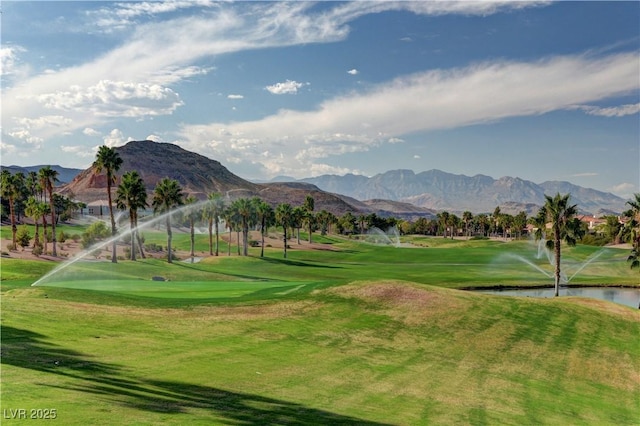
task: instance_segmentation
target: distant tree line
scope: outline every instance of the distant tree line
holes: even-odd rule
[[[635,199],[627,202],[631,209],[624,212],[622,221],[616,216],[607,216],[604,224],[592,232],[577,217],[577,207],[569,204],[569,195],[552,197],[546,196],[545,204],[536,216],[530,217],[523,211],[515,215],[505,213],[498,207],[491,213],[474,215],[469,211],[463,212],[461,216],[445,211],[438,213],[435,218],[421,217],[413,221],[370,214],[355,214],[349,211],[339,217],[325,210],[316,211],[314,197],[307,195],[302,205],[296,206],[286,203],[273,206],[258,197],[231,200],[218,193],[210,193],[205,201],[186,195],[178,181],[166,177],[155,186],[149,206],[145,183],[136,171],[126,171],[117,185],[116,174],[122,165],[122,160],[113,148],[100,146],[93,165],[97,173],[105,173],[112,243],[111,262],[117,262],[116,249],[119,238],[113,208],[128,212],[131,233],[128,257],[136,261],[136,254],[145,257],[141,235],[137,232],[139,210],[151,207],[156,215],[164,214],[167,234],[167,260],[172,263],[172,216],[189,226],[191,244],[190,255],[194,256],[194,231],[196,224],[207,223],[209,240],[209,254],[218,256],[220,252],[220,226],[223,222],[229,233],[228,254],[231,254],[232,232],[237,233],[237,254],[248,255],[248,247],[259,243],[249,240],[249,230],[261,231],[260,256],[264,256],[264,237],[270,226],[277,226],[283,233],[283,256],[287,258],[287,250],[293,238],[300,244],[300,230],[305,229],[310,244],[315,231],[323,235],[330,233],[346,235],[363,234],[375,228],[385,231],[394,226],[401,234],[419,234],[452,238],[458,237],[475,238],[493,237],[518,239],[526,232],[528,223],[537,229],[536,238],[545,238],[549,233],[549,247],[558,250],[558,239],[572,244],[578,241],[591,244],[630,242],[633,248],[629,258],[632,267],[640,267],[640,194],[634,194]],[[49,253],[48,244],[52,246],[51,255],[57,256],[56,226],[60,220],[64,221],[87,205],[53,192],[59,173],[46,165],[38,172],[11,174],[7,169],[2,170],[0,190],[3,221],[9,221],[12,229],[12,250],[18,245],[18,224],[25,215],[35,223],[34,254]],[[105,239],[104,231],[87,237],[87,241],[95,241],[97,235]],[[116,200],[112,200],[112,188],[116,185]],[[21,239],[28,246],[30,239],[23,235]],[[40,225],[44,231],[40,240]]]

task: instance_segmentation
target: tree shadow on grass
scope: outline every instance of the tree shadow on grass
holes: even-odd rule
[[[31,331],[2,325],[2,347],[1,360],[2,364],[64,376],[74,380],[57,385],[43,385],[65,390],[100,396],[109,403],[147,412],[188,415],[193,410],[203,410],[209,413],[213,421],[224,424],[245,425],[283,424],[292,425],[357,425],[372,426],[385,424],[365,420],[274,398],[182,382],[139,378],[117,365],[92,361],[90,356],[49,342],[45,336]]]

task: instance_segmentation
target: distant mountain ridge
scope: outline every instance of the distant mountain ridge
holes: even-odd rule
[[[52,165],[50,168],[58,172],[58,178],[61,183],[67,183],[71,181],[77,175],[82,171],[82,169],[70,168],[63,167],[58,165]],[[7,169],[13,174],[21,172],[26,176],[30,172],[37,172],[46,165],[28,166],[23,167],[21,166],[12,165],[10,166],[2,166],[2,169]]]
[[[393,215],[411,220],[420,217],[433,217],[437,211],[461,212],[468,210],[475,214],[493,212],[497,205],[506,213],[515,214],[522,210],[532,216],[544,203],[544,194],[569,193],[582,214],[619,214],[628,208],[625,200],[612,194],[560,181],[549,181],[538,184],[515,177],[502,177],[497,179],[481,174],[470,176],[454,174],[435,169],[418,173],[402,169],[389,171],[371,177],[349,174],[343,176],[327,175],[297,180],[282,176],[275,181],[264,183],[251,182],[233,174],[219,162],[183,149],[177,145],[150,141],[133,141],[115,149],[124,161],[118,176],[129,170],[137,170],[144,180],[149,194],[162,177],[176,179],[186,191],[202,199],[213,191],[236,197],[259,196],[274,205],[279,203],[302,204],[306,195],[312,195],[316,202],[316,210],[326,209],[336,214],[342,214],[348,211],[366,214],[373,212],[383,216]],[[106,178],[92,167],[82,170],[51,166],[59,172],[60,181],[67,182],[59,191],[86,202],[105,199]],[[42,166],[21,167],[9,166],[11,172],[39,170]]]
[[[470,210],[474,213],[492,212],[496,206],[504,206],[510,209],[519,209],[530,211],[534,205],[540,206],[544,204],[544,194],[552,195],[558,192],[571,194],[571,202],[578,205],[581,212],[596,214],[603,212],[624,212],[626,200],[612,194],[564,182],[550,181],[539,184],[519,178],[506,176],[497,179],[481,174],[470,176],[447,173],[437,169],[416,173],[411,170],[400,169],[385,172],[371,177],[349,174],[343,176],[327,175],[302,179],[300,181],[313,184],[322,190],[343,194],[359,200],[384,199],[409,203],[426,209],[456,211]]]

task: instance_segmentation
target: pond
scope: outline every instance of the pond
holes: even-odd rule
[[[565,288],[560,287],[559,296],[569,296],[595,298],[612,302],[636,308],[638,308],[640,303],[640,288],[622,288],[600,287],[575,287]],[[536,297],[543,298],[554,297],[554,288],[538,288],[534,289],[528,288],[526,289],[502,289],[480,290],[473,290],[477,292],[505,296]]]

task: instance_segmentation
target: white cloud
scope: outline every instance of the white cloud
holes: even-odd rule
[[[416,154],[416,155],[413,156],[413,159],[421,159],[421,156]]]
[[[119,81],[101,80],[96,85],[85,88],[77,85],[70,86],[68,90],[42,94],[37,97],[38,102],[48,109],[67,111],[91,112],[97,116],[124,117],[132,117],[151,116],[171,114],[175,109],[183,104],[178,95],[171,89],[156,84],[136,83],[130,83]]]
[[[301,83],[296,81],[288,80],[284,81],[286,82],[280,82],[273,85],[266,86],[265,89],[269,91],[270,93],[279,95],[284,94],[296,94],[299,89],[304,86],[310,83]]]
[[[356,69],[352,69],[346,72],[351,75],[355,75],[359,74],[359,71]]]
[[[150,140],[156,142],[164,142],[164,139],[161,137],[153,134],[146,136],[145,140]]]
[[[29,130],[25,129],[19,129],[8,133],[12,137],[23,141],[29,144],[39,146],[43,141],[43,139],[37,136],[34,136]]]
[[[125,139],[123,133],[118,129],[112,129],[108,135],[103,138],[104,144],[109,147],[115,147],[124,145],[130,139]]]
[[[63,145],[59,148],[64,152],[75,155],[79,157],[84,158],[94,157],[96,152],[96,148],[89,148],[80,145],[70,146]]]
[[[631,183],[627,182],[615,185],[611,188],[611,192],[623,198],[631,198],[633,193],[638,192],[638,186]]]
[[[311,111],[281,110],[276,114],[253,121],[186,126],[181,129],[182,139],[193,149],[231,156],[240,154],[256,158],[261,153],[268,150],[272,156],[269,160],[286,172],[309,169],[318,159],[347,152],[360,152],[415,132],[457,127],[492,122],[510,117],[537,115],[636,91],[640,86],[638,57],[632,52],[597,58],[582,56],[561,56],[535,62],[488,62],[451,70],[435,70],[406,76],[378,85],[367,91],[327,100]]]
[[[640,103],[635,104],[629,104],[613,107],[608,107],[604,108],[593,106],[583,105],[576,107],[584,112],[589,115],[609,117],[622,117],[628,115],[632,115],[640,113]]]
[[[88,136],[99,136],[102,134],[96,130],[88,127],[83,130],[83,134],[87,135]]]
[[[17,70],[22,70],[20,64],[20,60],[17,55],[20,53],[26,52],[26,49],[20,46],[15,45],[13,46],[8,46],[0,48],[0,74],[4,77],[15,74],[19,71]]]
[[[244,99],[244,96],[239,94],[230,94],[226,97],[229,99],[235,100]]]
[[[63,114],[72,121],[63,128],[52,126],[40,129],[35,138],[48,139],[76,130],[105,124],[116,118],[129,117],[136,119],[171,114],[183,103],[171,85],[205,74],[211,69],[193,65],[199,60],[226,53],[255,49],[310,43],[336,42],[343,39],[350,33],[349,22],[361,16],[386,10],[407,10],[419,14],[488,14],[511,9],[539,5],[541,2],[458,2],[349,2],[318,8],[311,2],[248,2],[239,7],[235,4],[202,0],[194,1],[181,0],[164,2],[119,2],[87,13],[86,26],[106,28],[127,36],[118,47],[85,63],[28,77],[26,72],[3,86],[2,122],[5,129],[17,128],[14,117],[38,117],[51,114],[51,108]],[[176,18],[156,20],[154,16],[193,7],[208,7],[206,13],[176,14]],[[18,47],[3,51],[3,70],[16,69]],[[285,83],[273,89],[278,93],[295,93],[303,83]]]
[[[573,177],[592,177],[600,175],[598,174],[600,173],[592,172],[585,172],[583,173],[577,173],[570,176]]]

